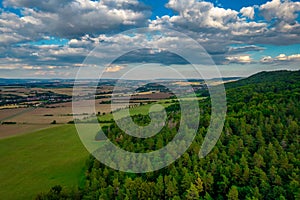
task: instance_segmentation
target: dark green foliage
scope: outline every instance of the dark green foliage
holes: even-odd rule
[[[278,72],[262,72],[247,79],[226,85],[228,101],[228,111],[223,132],[216,146],[204,159],[199,159],[197,154],[205,136],[207,127],[209,123],[210,105],[209,99],[200,102],[201,118],[201,126],[193,143],[185,154],[170,166],[155,172],[140,174],[132,174],[115,171],[105,166],[92,158],[89,161],[85,187],[80,190],[81,199],[221,199],[299,199],[299,181],[300,155],[299,151],[300,111],[300,71],[294,72],[280,71]],[[106,129],[107,136],[116,144],[129,151],[144,152],[160,148],[173,138],[176,133],[180,117],[179,106],[175,104],[167,108],[170,123],[156,136],[150,139],[137,139],[124,134],[114,124]],[[133,119],[139,124],[148,123],[148,117],[137,116]]]
[[[48,193],[42,193],[38,195],[37,194],[36,200],[80,200],[82,196],[81,192],[79,190],[75,190],[67,191],[63,190],[62,186],[58,185],[52,187]]]

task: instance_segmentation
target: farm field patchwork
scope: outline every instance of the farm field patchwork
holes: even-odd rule
[[[61,124],[59,125],[66,124],[73,120],[72,111],[72,102],[68,102],[64,103],[61,103],[49,105],[48,107],[29,108],[25,108],[5,109],[0,110],[0,138],[8,137],[9,136],[18,135],[39,130],[48,128],[54,125],[50,124],[55,120],[56,124]],[[101,111],[101,113],[109,113],[111,110],[111,104],[102,104],[98,103],[102,100],[97,100],[95,105],[96,109],[96,112]],[[86,112],[86,106],[85,108],[86,103],[82,103],[82,113]],[[125,104],[119,103],[116,108],[121,108],[125,107]],[[17,124],[11,124],[7,125],[5,124],[1,124],[1,122],[13,122]],[[82,117],[87,117],[90,115],[82,115]]]

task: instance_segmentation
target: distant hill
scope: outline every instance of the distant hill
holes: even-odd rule
[[[261,72],[253,75],[247,78],[234,82],[227,83],[225,84],[227,100],[227,104],[234,103],[249,103],[253,99],[257,98],[259,99],[265,97],[269,94],[273,96],[272,98],[279,98],[283,101],[287,100],[286,96],[293,97],[300,100],[300,71],[287,71],[283,71]]]
[[[269,71],[271,72],[263,71],[258,73],[251,76],[247,78],[245,78],[235,82],[231,82],[226,84],[226,88],[234,88],[251,84],[261,84],[261,83],[270,85],[275,83],[276,82],[296,83],[298,81],[299,83],[300,79],[300,70],[298,71],[292,71],[283,70],[279,71]]]

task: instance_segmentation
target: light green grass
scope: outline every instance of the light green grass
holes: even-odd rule
[[[172,99],[163,99],[165,100],[161,100],[155,103],[148,104],[130,108],[130,115],[132,116],[140,114],[145,115],[149,114],[149,109],[153,106],[157,104],[158,104],[166,108],[167,107],[175,103],[175,102],[172,101]],[[100,120],[101,121],[110,121],[113,119],[113,115],[109,113],[109,114],[102,115],[98,117]],[[195,100],[199,101],[204,99],[207,97],[184,97],[186,98],[182,98],[182,100],[187,101],[195,101]],[[127,114],[124,109],[122,109],[116,112],[118,112],[117,118],[113,120],[117,120],[123,117],[126,117],[127,115]],[[158,107],[159,108],[152,110],[154,111],[158,111],[162,110]]]
[[[152,104],[148,104],[135,107],[131,108],[130,109],[130,115],[132,116],[140,114],[145,115],[147,115],[149,113],[149,109],[157,103],[150,103]],[[111,114],[105,114],[107,115],[103,115],[99,116],[99,119],[102,121],[109,121],[113,119],[113,115]],[[123,117],[125,117],[127,116],[125,110],[123,109],[120,110],[116,112],[118,112],[118,117],[114,120],[117,120]],[[172,105],[172,103],[168,103],[161,101],[162,102],[158,102],[158,104],[164,107],[168,107],[168,106]],[[152,111],[159,111],[162,110],[158,107],[155,107],[157,108]],[[171,101],[170,99],[169,101]]]
[[[83,178],[85,169],[85,162],[89,155],[80,140],[73,125],[64,125],[66,126],[57,127],[15,137],[0,140],[0,199],[33,199],[39,193],[49,191],[50,188],[55,185],[61,185],[68,188],[77,187],[80,182]]]

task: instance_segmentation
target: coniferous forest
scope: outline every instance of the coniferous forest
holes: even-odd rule
[[[277,71],[275,72],[261,72],[248,78],[226,84],[227,106],[227,115],[222,134],[213,150],[203,159],[198,158],[198,153],[206,133],[210,120],[210,101],[209,97],[199,102],[201,117],[199,130],[190,148],[174,163],[158,171],[138,174],[121,172],[108,168],[92,157],[87,160],[87,164],[84,183],[78,188],[70,190],[55,185],[49,192],[38,194],[37,199],[132,199],[136,200],[149,199],[217,199],[221,200],[226,199],[234,200],[239,199],[255,200],[260,199],[286,199],[293,200],[300,199],[300,180],[299,176],[300,160],[299,146],[300,116],[300,71]],[[166,108],[169,122],[157,136],[145,139],[138,139],[127,135],[120,130],[115,123],[105,129],[105,133],[115,144],[128,151],[143,152],[159,149],[167,144],[175,136],[179,123],[180,113],[178,104],[174,104]],[[149,116],[137,115],[132,117],[136,123],[141,125],[149,123]]]

